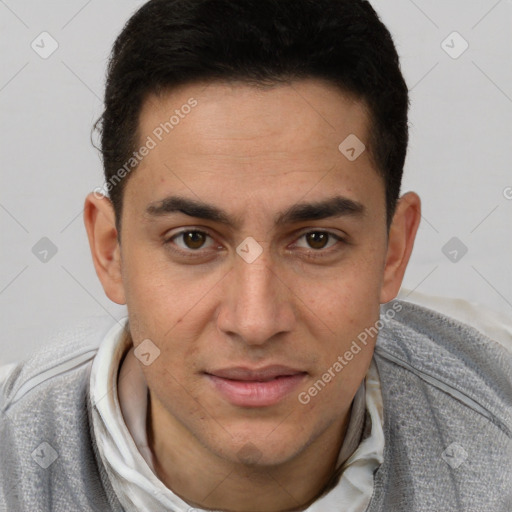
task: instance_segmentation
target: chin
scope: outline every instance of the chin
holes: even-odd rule
[[[254,431],[241,435],[234,436],[231,446],[219,446],[218,455],[236,464],[242,464],[247,466],[262,467],[277,466],[285,464],[299,454],[305,447],[307,440],[303,439],[297,435],[297,432],[284,431],[277,435],[277,429],[269,435],[269,430],[265,428],[265,432],[259,436],[254,435]]]

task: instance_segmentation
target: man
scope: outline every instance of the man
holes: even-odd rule
[[[86,197],[84,217],[96,271],[109,299],[127,306],[128,318],[119,324],[99,322],[81,327],[10,372],[3,384],[1,421],[2,469],[0,502],[6,510],[98,510],[355,511],[512,510],[512,369],[510,353],[478,331],[429,309],[396,300],[421,218],[419,197],[413,191],[400,196],[400,185],[407,144],[408,95],[391,37],[367,1],[347,0],[151,0],[131,18],[116,41],[109,66],[101,131],[106,185]]]

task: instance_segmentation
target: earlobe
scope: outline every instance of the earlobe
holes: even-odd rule
[[[400,197],[389,233],[388,244],[380,301],[382,303],[389,302],[397,296],[412,252],[417,231],[421,218],[421,201],[418,195],[413,192],[409,192]]]
[[[86,198],[84,208],[84,220],[94,265],[98,276],[106,294],[112,301],[118,304],[126,304],[121,271],[121,255],[115,223],[115,214],[111,201],[106,197],[91,193]]]

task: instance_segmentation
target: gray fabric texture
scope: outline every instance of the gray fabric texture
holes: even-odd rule
[[[393,301],[401,303],[402,309],[380,332],[375,353],[383,393],[385,447],[384,462],[375,473],[374,494],[366,512],[482,512],[512,512],[512,355],[501,346],[474,329],[426,308],[401,301]],[[111,318],[94,318],[73,330],[67,331],[27,361],[18,365],[3,384],[0,394],[0,512],[97,512],[122,511],[97,452],[91,430],[88,390],[91,365],[98,345],[113,324]]]

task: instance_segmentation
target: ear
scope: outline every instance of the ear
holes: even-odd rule
[[[126,304],[121,272],[121,254],[117,231],[115,225],[115,213],[110,199],[93,191],[86,198],[84,208],[84,220],[95,269],[107,296],[116,304]]]
[[[388,239],[388,246],[384,271],[383,283],[381,289],[380,303],[385,303],[390,301],[398,295],[409,259],[412,251],[417,231],[421,218],[421,201],[418,195],[413,192],[408,192],[399,199],[390,229]]]

